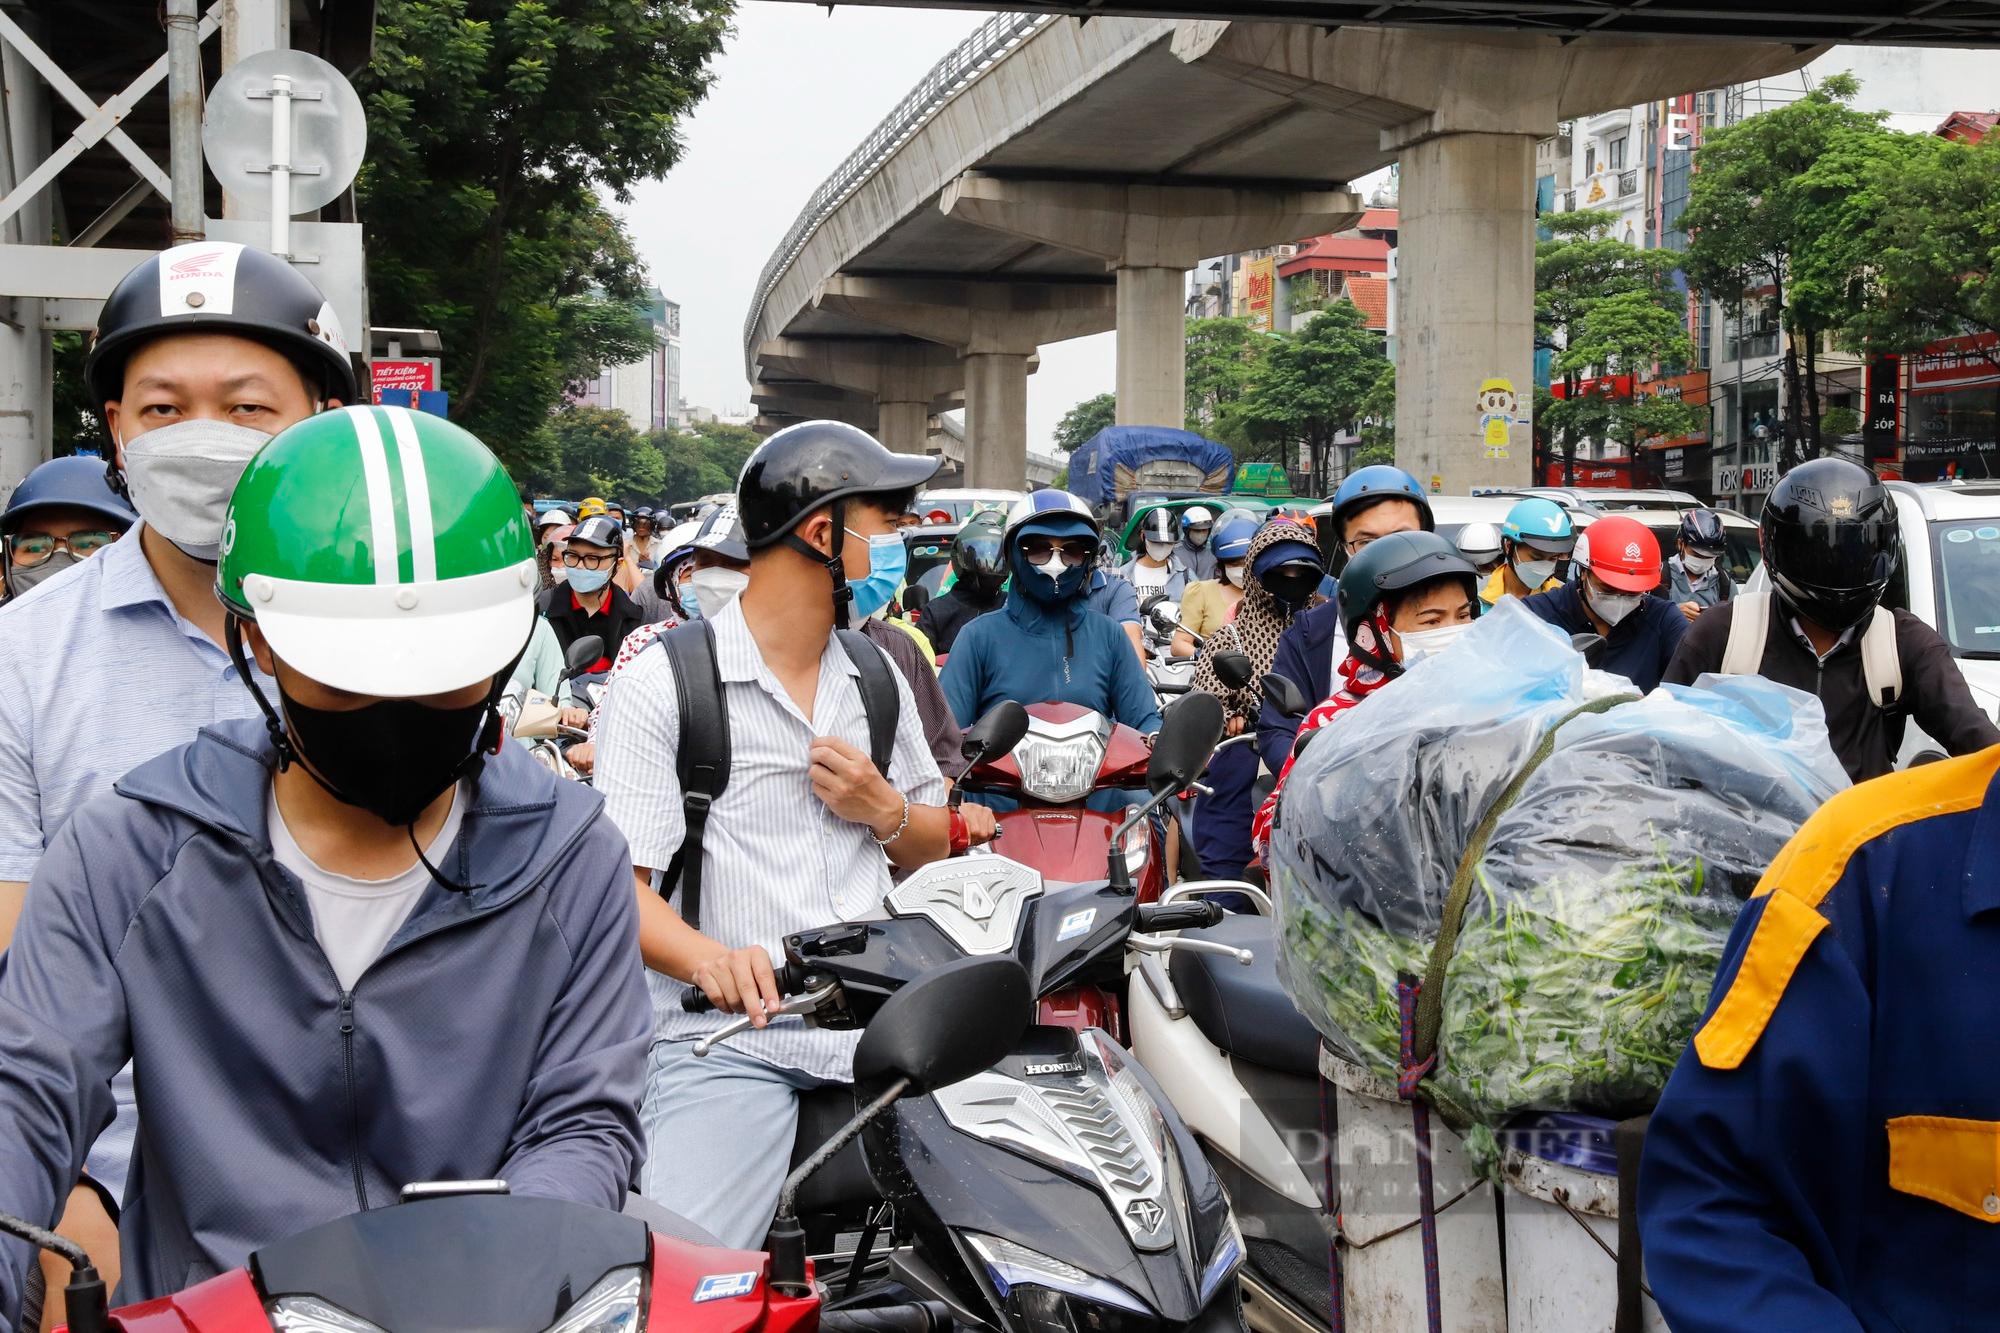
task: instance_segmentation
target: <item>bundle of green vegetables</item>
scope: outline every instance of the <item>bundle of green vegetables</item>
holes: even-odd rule
[[[1455,1118],[1494,1126],[1525,1110],[1581,1110],[1623,1117],[1651,1106],[1694,1031],[1740,903],[1796,827],[1846,780],[1830,750],[1816,699],[1754,677],[1714,678],[1701,689],[1668,690],[1579,717],[1585,683],[1574,653],[1552,633],[1496,612],[1460,641],[1470,647],[1492,637],[1499,646],[1431,658],[1335,721],[1308,745],[1286,782],[1269,860],[1281,942],[1280,977],[1335,1051],[1393,1081],[1402,1060],[1398,981],[1425,976],[1462,860],[1467,889],[1457,934],[1445,954],[1436,1066],[1426,1087]]]

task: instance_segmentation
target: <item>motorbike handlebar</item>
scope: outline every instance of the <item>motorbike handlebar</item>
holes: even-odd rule
[[[1219,903],[1201,899],[1186,899],[1165,905],[1155,903],[1143,904],[1137,908],[1136,929],[1144,933],[1200,928],[1218,924],[1224,919],[1225,911]]]
[[[796,995],[804,990],[805,969],[793,964],[787,963],[774,968],[776,981],[781,995],[788,997]],[[691,988],[681,997],[681,1006],[686,1013],[696,1014],[715,1012],[716,1008],[705,992],[697,988]]]
[[[822,1333],[949,1333],[953,1325],[949,1312],[940,1302],[914,1302],[865,1309],[821,1310],[818,1323]]]

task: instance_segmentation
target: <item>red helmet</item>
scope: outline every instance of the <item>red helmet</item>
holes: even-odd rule
[[[1587,566],[1606,587],[1625,592],[1650,592],[1659,586],[1662,572],[1661,555],[1657,539],[1651,530],[1634,518],[1620,515],[1599,518],[1587,528]]]

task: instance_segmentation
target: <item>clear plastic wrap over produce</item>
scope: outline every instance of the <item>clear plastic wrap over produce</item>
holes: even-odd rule
[[[1652,1105],[1703,1011],[1722,947],[1743,900],[1799,824],[1848,780],[1830,749],[1818,700],[1758,677],[1708,677],[1694,688],[1672,687],[1563,724],[1548,755],[1497,820],[1476,872],[1446,977],[1433,1088],[1457,1108],[1488,1125],[1530,1108],[1632,1114]],[[1296,1004],[1340,1053],[1393,1081],[1400,1061],[1397,978],[1425,973],[1454,875],[1477,826],[1556,724],[1589,701],[1630,686],[1585,668],[1565,637],[1507,598],[1445,654],[1425,660],[1317,733],[1288,775],[1271,841],[1270,868],[1282,947],[1279,973]]]

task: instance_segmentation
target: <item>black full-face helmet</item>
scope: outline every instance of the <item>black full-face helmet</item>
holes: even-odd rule
[[[1867,470],[1845,459],[1821,458],[1803,463],[1781,478],[1768,497],[1759,525],[1762,555],[1774,589],[1799,615],[1835,633],[1859,624],[1874,611],[1894,574],[1899,556],[1895,502],[1888,489]]]

